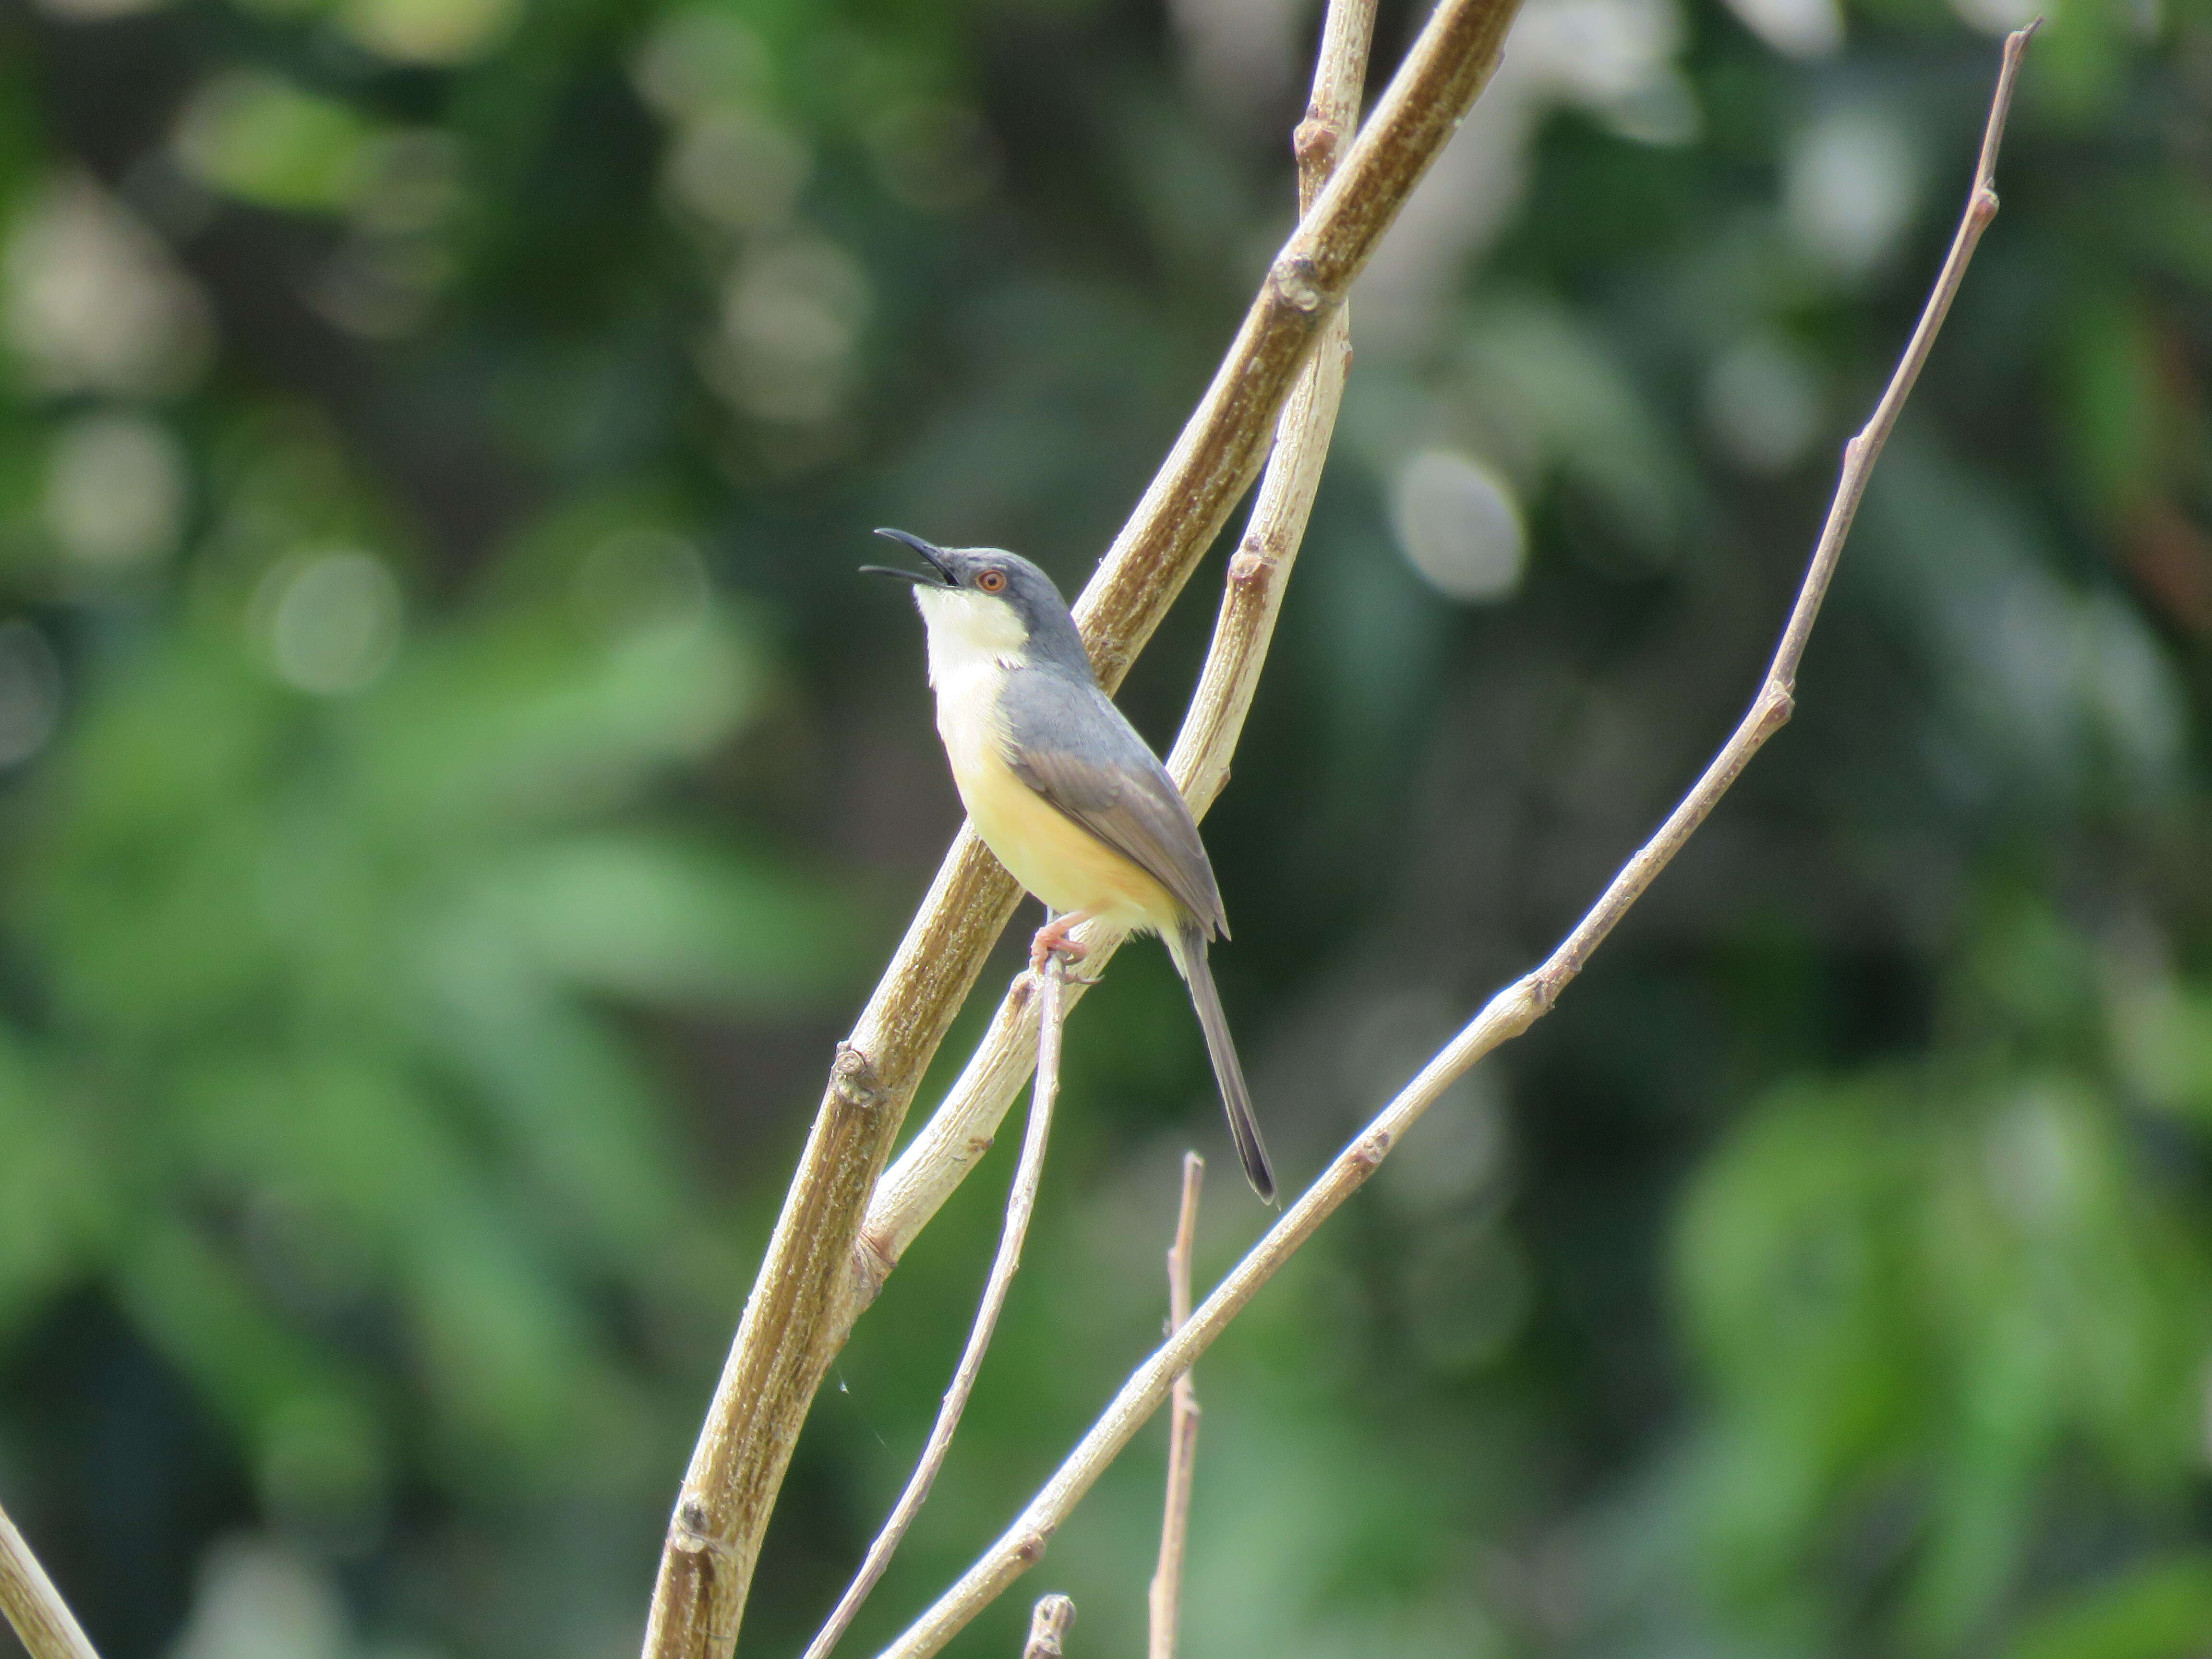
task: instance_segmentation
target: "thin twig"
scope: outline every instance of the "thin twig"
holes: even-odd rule
[[[1261,673],[1291,571],[1300,549],[1329,447],[1350,362],[1347,314],[1340,308],[1285,410],[1240,549],[1232,558],[1209,653],[1168,765],[1195,816],[1202,819],[1222,789]],[[907,1248],[969,1171],[1020,1090],[1034,1048],[1035,1013],[1017,981],[947,1097],[884,1177],[869,1207],[848,1306],[848,1322],[872,1297]],[[1310,209],[1328,182],[1357,119],[1374,22],[1375,0],[1334,0],[1327,13],[1309,108],[1294,137],[1302,209]],[[1086,975],[1096,981],[1121,941],[1104,928],[1086,928],[1078,934],[1088,950]]]
[[[806,1659],[825,1659],[846,1632],[911,1526],[945,1460],[1019,1263],[1039,1185],[1058,1091],[1066,1006],[1065,956],[1056,950],[1048,954],[1040,978],[1041,1016],[1032,1103],[1023,1150],[1009,1195],[1001,1237],[969,1336],[917,1467],[856,1576],[805,1655]]]
[[[1062,1638],[1075,1620],[1075,1603],[1064,1594],[1052,1593],[1040,1599],[1035,1605],[1030,1629],[1024,1650],[1024,1659],[1063,1659]]]
[[[1168,1471],[1158,1562],[1150,1589],[1148,1659],[1175,1659],[1195,1449],[1200,1413],[1190,1371],[1186,1369],[1173,1382]],[[1170,1336],[1188,1321],[1191,1310],[1191,1254],[1205,1164],[1196,1152],[1187,1152],[1183,1159],[1182,1199],[1175,1240],[1167,1255],[1170,1295]]]
[[[928,1659],[1043,1553],[1051,1536],[1098,1477],[1170,1394],[1171,1385],[1315,1231],[1370,1176],[1426,1109],[1475,1062],[1541,1018],[1601,941],[1702,823],[1752,757],[1790,716],[1794,679],[1866,478],[1929,352],[1980,236],[1997,210],[1993,170],[2022,54],[2034,25],[2008,37],[1972,192],[1954,241],[1913,335],[1872,418],[1845,447],[1841,475],[1823,531],[1764,683],[1742,721],[1689,793],[1544,964],[1500,992],[1357,1137],[1214,1291],[1195,1314],[1131,1376],[1109,1407],[1014,1523],[945,1595],[882,1656],[882,1659]]]
[[[0,1607],[30,1659],[99,1659],[96,1651],[26,1540],[3,1509],[0,1509]]]
[[[871,1197],[922,1076],[1018,899],[1018,889],[972,832],[964,827],[836,1064],[673,1508],[643,1647],[647,1659],[729,1659],[763,1537],[796,1440],[822,1378],[881,1274],[856,1255]],[[1377,112],[1277,258],[1212,386],[1076,608],[1104,684],[1114,690],[1252,480],[1291,389],[1352,281],[1489,76],[1520,0],[1440,0]],[[909,1214],[887,1258],[872,1243],[866,1257],[888,1264],[942,1200],[942,1194]],[[1224,768],[1249,694],[1249,684],[1223,706],[1230,719],[1212,763]],[[1280,586],[1264,571],[1249,585],[1270,627]],[[974,1134],[942,1147],[940,1156],[963,1167],[975,1156]],[[1266,630],[1257,629],[1248,663],[1256,675]],[[991,1115],[993,1127],[1019,1085],[1018,1073]]]

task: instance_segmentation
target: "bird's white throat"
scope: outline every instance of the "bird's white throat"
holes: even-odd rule
[[[1027,629],[1018,613],[1006,600],[964,590],[918,586],[913,591],[927,629],[929,682],[942,695],[957,684],[983,675],[994,681],[1002,669],[1021,665],[1026,653]]]
[[[915,597],[926,623],[929,680],[935,693],[937,724],[963,798],[975,810],[971,794],[988,777],[1004,771],[1005,729],[998,702],[1006,671],[1022,664],[1027,633],[1020,617],[1006,602],[963,590],[916,586]]]

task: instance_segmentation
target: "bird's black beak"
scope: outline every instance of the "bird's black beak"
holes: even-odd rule
[[[881,527],[873,533],[907,546],[921,556],[931,568],[927,573],[897,568],[868,564],[860,568],[862,574],[872,574],[903,580],[920,585],[955,586],[953,575],[939,549],[925,540],[904,531]]]

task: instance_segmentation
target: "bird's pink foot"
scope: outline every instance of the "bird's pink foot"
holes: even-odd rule
[[[1068,964],[1079,962],[1088,955],[1088,948],[1069,937],[1070,929],[1090,919],[1088,915],[1078,912],[1055,917],[1036,933],[1030,956],[1032,972],[1042,974],[1049,956],[1058,952]]]

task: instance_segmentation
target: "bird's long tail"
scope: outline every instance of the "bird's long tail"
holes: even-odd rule
[[[1188,983],[1209,1051],[1231,1133],[1249,1181],[1263,1202],[1273,1202],[1277,1190],[1269,1158],[1261,1135],[1239,1060],[1210,969],[1206,935],[1195,921],[1186,921],[1177,932],[1165,936],[1172,957]]]

